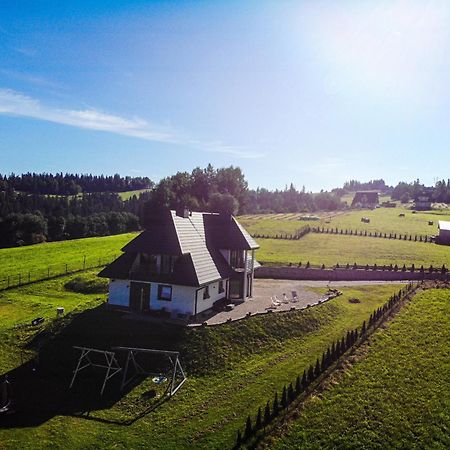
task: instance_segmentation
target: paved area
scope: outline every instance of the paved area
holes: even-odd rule
[[[335,282],[319,281],[264,279],[255,279],[253,289],[253,297],[242,303],[236,305],[234,309],[230,311],[219,311],[221,312],[209,311],[200,315],[195,322],[191,322],[190,325],[198,325],[205,322],[209,325],[219,324],[227,321],[240,319],[248,314],[266,313],[269,309],[276,312],[289,310],[293,308],[298,309],[306,308],[308,305],[312,306],[328,299],[323,294],[330,288],[334,288],[344,290],[345,286],[353,286],[373,284],[393,284],[393,281],[343,281]],[[275,295],[281,303],[279,306],[274,307],[272,303],[272,299]],[[323,293],[317,293],[307,288],[323,288]],[[296,291],[298,299],[295,303],[292,299],[292,291]]]

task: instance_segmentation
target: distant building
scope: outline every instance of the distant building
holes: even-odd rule
[[[439,234],[438,244],[450,245],[450,222],[448,221],[440,221],[438,222]]]
[[[254,269],[259,266],[255,259],[255,251],[259,246],[233,216],[198,212],[161,210],[160,213],[152,215],[145,230],[122,249],[125,253],[100,272],[99,276],[109,278],[109,305],[126,309],[139,313],[150,313],[154,311],[163,311],[173,316],[186,315],[193,316],[213,307],[214,303],[220,300],[233,301],[242,301],[252,296],[253,279]]]
[[[427,190],[422,192],[417,195],[416,196],[414,200],[414,208],[417,210],[428,210],[432,209],[432,204],[431,200],[432,190],[428,189]]]
[[[353,199],[351,207],[354,208],[375,208],[379,203],[379,197],[378,192],[374,191],[357,191]]]

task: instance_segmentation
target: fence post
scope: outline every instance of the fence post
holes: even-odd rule
[[[83,270],[85,270],[86,266],[86,255],[84,255],[83,262]]]
[[[68,271],[68,265],[66,262],[65,267],[65,272],[67,275]]]

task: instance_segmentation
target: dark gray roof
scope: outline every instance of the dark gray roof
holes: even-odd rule
[[[233,216],[222,217],[222,216],[215,214],[204,214],[204,218],[206,231],[206,239],[208,247],[223,249],[240,250],[250,250],[259,248],[259,246],[243,227],[239,223]]]
[[[169,221],[166,223],[153,223],[150,229],[144,231],[122,248],[123,252],[139,253],[158,254],[179,255],[183,254],[177,234],[173,221]]]
[[[259,248],[257,244],[232,215],[225,218],[216,214],[209,213],[193,212],[187,217],[179,217],[173,210],[161,220],[150,222],[147,229],[121,249],[126,253],[100,272],[100,276],[111,278],[129,279],[132,265],[138,253],[159,254],[165,254],[179,256],[173,272],[170,276],[164,276],[153,274],[145,274],[141,281],[154,281],[185,285],[200,286],[230,276],[232,271],[221,252],[220,249],[243,250],[249,250]]]

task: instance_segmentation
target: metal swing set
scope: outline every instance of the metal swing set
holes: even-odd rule
[[[169,397],[174,395],[187,379],[179,359],[179,352],[163,350],[128,347],[112,347],[113,351],[109,351],[86,347],[74,346],[73,348],[81,352],[76,366],[73,375],[69,388],[71,389],[79,372],[89,367],[93,367],[105,369],[105,374],[100,394],[103,395],[107,381],[122,371],[121,391],[134,380],[139,377],[144,376],[157,375],[161,377],[160,373],[151,372],[143,367],[143,363],[137,361],[138,355],[164,355],[170,363],[172,372],[168,392]],[[116,352],[127,352],[124,369],[121,367],[116,356]]]

